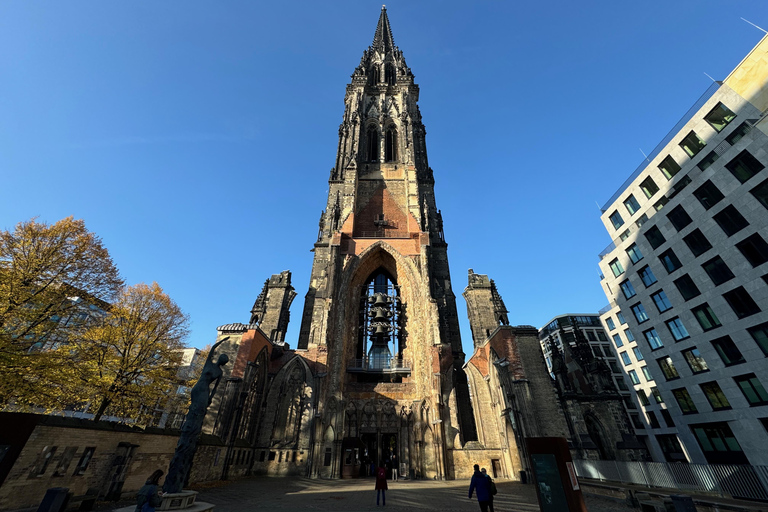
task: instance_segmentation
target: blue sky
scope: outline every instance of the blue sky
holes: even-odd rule
[[[5,0],[0,9],[0,229],[35,216],[50,223],[73,214],[102,238],[128,283],[157,281],[192,318],[191,346],[210,344],[218,324],[248,321],[250,309],[268,275],[290,268],[297,293],[287,339],[295,347],[320,212],[325,206],[329,170],[333,166],[346,83],[373,35],[382,4],[365,1],[314,2],[92,1],[49,2]],[[768,6],[764,0],[668,2],[456,2],[396,1],[386,4],[396,41],[421,87],[420,105],[427,131],[428,154],[435,173],[437,205],[442,210],[465,351],[472,347],[462,295],[468,267],[494,278],[515,323],[542,326],[550,317],[569,312],[595,312],[608,303],[599,285],[597,254],[611,241],[599,219],[599,209],[658,142],[712,82],[705,73],[722,80],[764,35],[740,17],[768,29]]]

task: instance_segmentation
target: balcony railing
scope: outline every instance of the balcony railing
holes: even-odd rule
[[[361,359],[353,359],[347,367],[347,372],[354,373],[400,374],[409,374],[411,371],[411,362],[400,358],[370,358],[366,357]]]

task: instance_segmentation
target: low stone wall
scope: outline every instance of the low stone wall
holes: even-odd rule
[[[459,449],[449,451],[453,460],[454,476],[456,480],[470,480],[474,471],[473,466],[477,463],[481,468],[485,467],[489,475],[493,474],[493,467],[492,460],[496,459],[501,461],[503,457],[502,451],[498,449]],[[499,475],[497,477],[516,481],[519,480],[519,475]]]
[[[0,432],[0,446],[9,446],[0,471],[0,511],[38,506],[47,489],[53,487],[66,487],[76,495],[98,493],[101,497],[108,493],[115,474],[124,462],[123,454],[133,445],[132,455],[126,470],[122,493],[130,495],[140,488],[155,469],[167,470],[178,440],[178,431],[167,429],[140,429],[112,423],[51,416],[5,413],[0,413],[0,425],[9,426],[15,425],[27,432],[6,432],[7,428]],[[214,438],[206,440],[198,447],[190,477],[190,483],[220,479],[225,450]]]

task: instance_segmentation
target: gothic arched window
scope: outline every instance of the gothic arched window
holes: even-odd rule
[[[379,137],[378,130],[373,126],[369,126],[366,133],[366,139],[367,161],[372,162],[378,161],[379,157]]]
[[[390,85],[395,85],[396,77],[395,68],[391,63],[387,63],[385,67],[385,82]]]
[[[378,65],[374,64],[369,75],[369,84],[372,85],[377,85],[380,81],[380,70]]]
[[[396,160],[397,156],[397,130],[393,127],[389,127],[386,132],[385,149],[385,161],[390,162]]]
[[[276,423],[273,435],[273,445],[284,446],[295,444],[298,440],[304,393],[305,374],[304,369],[300,364],[294,364],[293,368],[281,386]]]

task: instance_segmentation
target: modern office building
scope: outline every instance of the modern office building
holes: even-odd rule
[[[600,255],[601,282],[610,304],[600,315],[642,407],[649,448],[656,460],[708,463],[768,464],[768,359],[768,123],[764,117],[768,104],[768,36],[762,40],[725,79],[712,85],[602,208],[602,220],[613,241]]]

